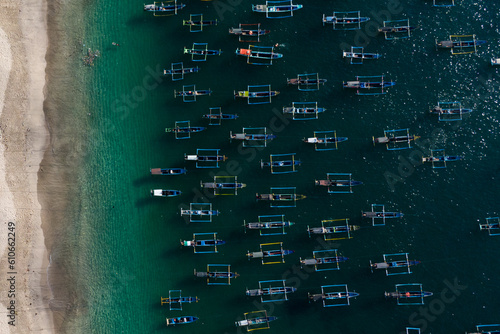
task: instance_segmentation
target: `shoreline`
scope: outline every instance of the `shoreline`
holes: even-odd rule
[[[4,205],[2,227],[0,242],[0,265],[4,274],[1,285],[3,291],[8,291],[0,296],[0,302],[10,317],[4,316],[0,322],[0,333],[54,333],[53,317],[49,304],[52,294],[48,284],[47,273],[49,257],[42,228],[42,211],[38,175],[42,170],[40,166],[49,140],[43,105],[45,100],[46,56],[48,45],[47,12],[47,3],[43,0],[27,0],[20,3],[10,0],[0,0],[1,12],[0,28],[5,35],[4,43],[10,46],[9,54],[2,56],[11,58],[11,68],[1,67],[2,75],[8,80],[5,86],[0,85],[0,104],[2,108],[0,116],[1,135],[0,162],[0,204]],[[14,242],[13,262],[7,251],[8,241]],[[15,241],[7,238],[9,232],[14,232]],[[0,52],[5,53],[3,47]]]

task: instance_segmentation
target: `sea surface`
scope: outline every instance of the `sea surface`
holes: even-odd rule
[[[287,19],[266,19],[264,14],[251,13],[251,2],[237,0],[191,1],[176,16],[156,17],[143,10],[141,2],[125,0],[118,2],[98,0],[65,4],[68,15],[63,18],[68,29],[68,70],[72,70],[71,94],[75,94],[72,107],[59,109],[67,121],[58,128],[79,143],[69,150],[81,161],[72,172],[75,192],[68,197],[71,204],[62,238],[67,254],[54,246],[54,257],[60,256],[75,292],[73,307],[60,329],[66,333],[241,333],[234,325],[247,312],[262,310],[279,319],[270,323],[269,333],[400,333],[407,327],[419,327],[423,333],[461,333],[474,330],[477,324],[500,323],[498,311],[499,239],[479,230],[478,224],[499,215],[500,145],[498,104],[500,71],[490,66],[490,57],[500,57],[500,4],[494,1],[459,0],[454,8],[435,8],[430,1],[302,1],[304,8]],[[260,46],[272,46],[285,56],[269,66],[253,66],[234,54],[236,48],[249,47],[227,31],[241,23],[259,23],[272,33],[261,38]],[[245,296],[245,288],[256,289],[261,280],[283,280],[298,289],[283,303],[260,303],[258,298]],[[397,83],[385,95],[361,96],[342,88],[342,82],[361,76],[381,75]],[[330,241],[308,236],[307,227],[320,227],[322,220],[347,218],[361,229],[351,233],[352,239]],[[323,308],[321,303],[309,303],[307,293],[320,293],[321,286],[343,284],[360,295],[347,306]],[[381,262],[383,254],[409,253],[410,258],[422,261],[410,275],[386,276],[383,271],[370,272],[369,262]],[[448,50],[436,50],[435,42],[453,34],[475,34],[488,42],[471,55],[451,55]],[[310,258],[314,250],[336,249],[350,260],[340,264],[340,270],[316,272],[299,266],[299,258]],[[384,298],[384,291],[395,291],[395,284],[422,283],[423,290],[435,293],[422,305],[398,306],[396,300]],[[255,231],[244,231],[243,222],[255,222],[261,215],[283,215],[294,224],[285,235],[261,236]],[[322,24],[322,14],[358,10],[372,19],[358,30],[338,31]],[[308,196],[293,208],[270,208],[268,202],[256,201],[255,193],[270,193],[270,187],[296,187],[296,193]],[[407,150],[389,151],[372,143],[372,136],[383,136],[384,130],[405,129],[421,137]],[[190,240],[193,233],[217,232],[225,242],[216,254],[196,254],[180,245],[179,240]],[[243,148],[240,142],[228,140],[231,133],[250,127],[263,127],[278,137],[263,148]],[[205,279],[195,277],[192,270],[205,271],[208,264],[229,264],[240,276],[228,286],[207,286]],[[247,186],[235,196],[216,196],[200,188],[200,182],[211,182],[215,175],[234,175]],[[247,260],[246,251],[259,251],[259,244],[283,242],[283,249],[295,250],[282,264],[262,265],[259,259]],[[328,194],[326,188],[314,185],[328,173],[352,173],[352,179],[364,182],[349,194]],[[248,105],[245,100],[233,100],[233,91],[266,84],[281,92],[270,104]],[[440,101],[459,101],[474,112],[457,122],[441,122],[428,111]],[[260,166],[260,160],[269,161],[269,154],[293,153],[302,163],[295,173],[277,175]],[[316,102],[327,110],[316,120],[301,121],[282,116],[282,108],[296,102]],[[387,40],[375,31],[386,20],[408,19],[417,28],[409,39]],[[189,223],[179,212],[191,203],[209,203],[222,213],[210,223]],[[217,149],[229,158],[216,169],[197,169],[183,154],[196,154],[196,149]],[[336,130],[337,136],[349,138],[334,151],[316,151],[301,140],[326,130]],[[386,226],[372,226],[370,220],[361,218],[361,211],[370,211],[370,204],[385,204],[386,210],[405,213],[402,219],[387,220]],[[328,82],[317,91],[300,92],[286,80],[307,73],[317,73]],[[461,155],[463,159],[442,170],[420,162],[432,149],[445,149],[447,155]],[[172,290],[182,290],[183,295],[200,297],[199,303],[184,305],[184,311],[171,311],[159,302]],[[341,54],[351,46],[364,46],[366,51],[383,54],[383,58],[352,66]],[[182,50],[194,43],[208,43],[209,49],[222,49],[222,56],[209,57],[206,62],[193,62]],[[192,126],[207,126],[207,130],[180,141],[164,131],[178,121],[190,121]],[[185,67],[199,66],[201,70],[178,82],[160,74],[174,62],[183,62]],[[194,83],[197,89],[212,89],[212,95],[199,97],[196,103],[184,103],[173,91]],[[218,19],[218,24],[192,34],[181,21],[201,12],[205,20]],[[202,116],[212,107],[221,107],[223,112],[240,116],[213,127]],[[150,176],[150,167],[186,167],[187,176]],[[166,328],[165,318],[188,315],[200,317],[195,324]],[[183,195],[172,198],[151,198],[150,189],[180,189]],[[82,64],[88,48],[101,51],[91,67]]]

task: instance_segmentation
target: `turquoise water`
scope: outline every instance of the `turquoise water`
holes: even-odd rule
[[[463,1],[451,10],[433,8],[430,1],[400,1],[389,6],[357,0],[342,4],[334,1],[303,2],[304,8],[291,19],[267,20],[261,15],[252,13],[250,4],[233,1],[204,2],[192,1],[175,17],[156,17],[142,11],[142,4],[124,0],[119,6],[106,0],[86,3],[83,46],[101,50],[101,57],[84,74],[87,119],[81,122],[86,134],[84,164],[77,180],[80,190],[73,207],[74,232],[70,237],[76,250],[70,263],[75,267],[78,298],[76,316],[66,320],[63,329],[71,332],[120,333],[203,332],[212,333],[240,332],[233,325],[246,312],[264,310],[280,319],[272,323],[270,332],[399,333],[412,324],[427,333],[456,333],[472,330],[477,323],[498,323],[496,302],[500,297],[493,281],[498,277],[498,240],[478,231],[478,222],[498,213],[499,162],[498,72],[488,64],[491,56],[500,55],[498,23],[500,5]],[[352,240],[341,240],[328,245],[350,258],[339,271],[313,272],[301,270],[298,261],[325,245],[319,239],[307,237],[307,226],[320,226],[322,219],[350,218],[351,224],[362,226]],[[236,48],[248,46],[226,32],[241,22],[259,22],[272,33],[262,38],[261,46],[280,44],[276,50],[285,56],[270,67],[252,66],[233,54]],[[224,113],[236,113],[240,116],[182,141],[163,131],[177,121],[190,120],[193,126],[208,126],[201,116],[211,107],[221,106]],[[245,288],[258,288],[258,280],[284,279],[299,290],[284,304],[259,304],[255,298],[245,297]],[[318,293],[321,285],[344,284],[361,295],[347,307],[325,308],[307,301],[307,292]],[[353,80],[356,75],[383,75],[398,83],[385,96],[358,96],[342,88],[342,81]],[[413,274],[386,277],[383,272],[370,273],[368,261],[380,262],[384,253],[406,252],[423,263],[413,269]],[[244,233],[243,221],[256,221],[258,215],[283,214],[296,224],[283,236],[259,237],[257,233]],[[454,34],[475,34],[489,43],[478,48],[478,55],[451,56],[447,50],[435,51],[435,40]],[[335,31],[321,25],[321,16],[335,10],[357,10],[373,19],[359,31]],[[382,136],[385,129],[411,128],[411,133],[422,136],[412,149],[396,152],[372,146],[371,136]],[[397,306],[395,300],[385,300],[384,291],[392,291],[397,283],[422,283],[424,290],[435,292],[423,306]],[[372,32],[388,12],[394,19],[409,18],[412,25],[420,26],[409,40],[387,41]],[[240,132],[243,127],[266,127],[278,136],[263,149],[242,149],[237,142],[229,143],[229,131]],[[214,173],[237,175],[239,181],[248,185],[235,196],[211,197],[202,192],[198,183],[212,180]],[[297,193],[308,196],[294,208],[272,209],[265,202],[255,202],[255,193],[266,193],[273,187],[297,187]],[[189,239],[194,232],[217,232],[220,238],[227,241],[218,254],[196,254],[179,246],[179,239]],[[296,252],[286,258],[286,264],[262,266],[258,260],[247,261],[246,250],[257,251],[261,243],[280,242]],[[350,194],[327,194],[325,188],[314,186],[314,179],[323,179],[328,172],[344,172],[365,183]],[[232,92],[253,84],[268,84],[282,93],[269,104],[250,106],[243,101],[233,101]],[[241,275],[228,286],[207,286],[203,279],[193,277],[193,269],[204,270],[207,264],[228,264]],[[316,101],[328,110],[314,121],[293,121],[279,117],[281,108],[295,101]],[[461,122],[443,123],[427,111],[439,101],[460,101],[475,111]],[[222,214],[210,223],[186,224],[178,209],[196,201],[209,201]],[[183,160],[184,153],[194,154],[197,148],[217,148],[230,159],[218,169],[198,169]],[[350,138],[335,151],[317,152],[300,141],[318,130],[336,130],[338,135]],[[295,153],[303,163],[294,174],[272,175],[258,163],[277,153]],[[359,214],[373,203],[386,204],[387,210],[402,211],[406,217],[388,221],[386,227],[374,227]],[[428,155],[430,146],[446,149],[447,154],[464,156],[464,160],[438,171],[419,163],[422,154]],[[317,72],[329,81],[316,92],[300,92],[286,85],[286,79],[305,73]],[[340,53],[350,45],[365,45],[365,51],[383,53],[383,59],[350,66]],[[184,306],[184,311],[170,311],[160,304],[160,297],[180,288],[184,295],[199,296],[199,304]],[[181,50],[195,42],[208,42],[210,48],[223,50],[223,55],[194,64]],[[186,67],[200,65],[201,71],[175,83],[157,73],[182,60]],[[184,103],[172,93],[188,84],[214,91],[211,97],[200,97],[197,103]],[[205,19],[219,19],[219,25],[194,34],[181,24],[191,14],[203,13]],[[151,167],[186,167],[189,174],[176,177],[149,176]],[[172,329],[165,326],[165,317],[192,315],[200,317],[197,323]],[[150,198],[149,191],[154,188],[180,189],[183,196],[167,199]],[[449,285],[456,281],[460,287],[450,292]]]

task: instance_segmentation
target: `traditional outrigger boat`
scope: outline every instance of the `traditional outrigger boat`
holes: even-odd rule
[[[218,239],[212,240],[214,239],[210,240],[181,240],[180,242],[181,246],[190,247],[213,247],[225,244],[226,242],[223,240]]]
[[[210,90],[200,90],[182,91],[178,91],[174,90],[174,97],[186,97],[186,96],[190,97],[194,96],[194,97],[198,96],[211,95],[212,91]]]
[[[292,12],[303,8],[303,5],[299,4],[292,4],[292,1],[289,2],[289,4],[283,5],[273,5],[273,3],[284,3],[289,1],[266,1],[266,5],[252,5],[252,12],[266,13],[267,16],[270,13],[283,13]]]
[[[173,297],[165,298],[161,298],[161,304],[175,304],[180,303],[178,304],[187,303],[196,303],[200,300],[199,299],[198,297],[185,297],[179,296],[181,297]]]
[[[422,157],[422,161],[423,163],[428,162],[449,162],[458,161],[462,159],[462,157],[460,156],[441,156],[435,157],[437,156],[432,156],[430,157]]]
[[[187,172],[187,170],[183,168],[151,168],[150,171],[151,175],[177,175],[186,174]]]
[[[199,27],[208,26],[212,26],[217,25],[218,21],[216,20],[183,20],[183,25],[186,26],[201,26]]]
[[[448,108],[442,108],[441,106],[437,106],[433,107],[430,111],[431,114],[446,115],[451,116],[467,114],[472,112],[472,109],[464,108],[461,107],[461,104],[460,106]]]
[[[261,317],[248,319],[242,320],[235,322],[236,327],[243,327],[252,326],[256,325],[267,324],[271,321],[277,320],[279,318],[275,316],[268,316],[264,317]]]
[[[361,23],[369,21],[371,19],[368,17],[358,17],[360,16],[354,17],[355,16],[347,17],[342,17],[334,15],[335,16],[329,16],[323,15],[323,24],[332,24],[337,25],[335,24],[343,25],[354,24],[358,25]],[[360,13],[358,12],[351,12],[354,13]]]
[[[180,133],[184,134],[191,133],[195,133],[200,132],[206,129],[205,127],[175,127],[173,128],[166,128],[165,131],[167,133]]]
[[[181,4],[174,3],[165,5],[162,1],[161,5],[157,5],[156,1],[154,4],[152,4],[144,5],[144,11],[157,12],[176,12],[181,9],[182,9],[187,5],[180,3]]]
[[[193,316],[184,316],[182,317],[170,318],[166,318],[166,322],[167,326],[174,325],[185,324],[192,323],[198,320],[198,318]]]
[[[343,142],[348,140],[348,138],[346,137],[327,137],[323,138],[319,137],[308,137],[310,138],[305,138],[302,140],[306,143],[311,144],[323,144],[338,143]]]
[[[194,67],[192,68],[182,68],[166,70],[165,68],[164,73],[164,75],[181,75],[191,73],[195,73],[199,71],[199,67]]]
[[[259,92],[241,91],[234,92],[234,97],[237,98],[243,98],[247,99],[252,98],[270,98],[279,95],[279,91],[263,91]]]
[[[362,212],[362,217],[371,219],[374,218],[399,218],[403,217],[403,214],[399,212],[382,212],[364,211],[366,212]]]
[[[345,299],[354,298],[359,296],[359,293],[353,292],[325,292],[327,293],[317,294],[309,294],[308,296],[309,300],[314,301],[314,302],[328,300]]]
[[[217,272],[219,271],[211,272],[199,272],[194,269],[194,275],[197,277],[209,278],[218,279],[229,279],[236,278],[240,276],[238,273],[230,272]]]
[[[261,166],[261,168],[266,167],[287,167],[298,166],[302,163],[301,162],[300,160],[284,160],[282,161],[274,161],[266,162],[262,161],[260,162]]]
[[[391,143],[402,143],[414,140],[415,140],[421,137],[418,136],[411,135],[409,136],[405,136],[385,137],[380,137],[374,138],[374,143],[384,144]]]
[[[181,215],[188,215],[207,216],[216,216],[221,212],[217,210],[192,210],[188,209],[190,210],[181,210]]]
[[[286,294],[295,292],[297,289],[293,287],[288,287],[284,286],[282,287],[273,287],[256,289],[246,290],[246,295],[249,296],[268,296],[280,294]]]
[[[349,187],[361,185],[364,184],[360,181],[350,180],[333,180],[327,179],[329,180],[315,180],[315,185],[324,186],[331,187],[329,186],[344,187]]]
[[[436,40],[436,49],[449,49],[452,54],[455,55],[472,54],[477,52],[477,47],[486,43],[486,40],[477,40],[475,33],[470,35],[449,35],[449,39],[440,41]]]
[[[380,54],[374,53],[355,52],[343,51],[343,58],[361,59],[363,60],[378,59],[382,56]]]
[[[177,190],[168,190],[156,189],[152,189],[150,192],[152,197],[173,197],[181,195],[181,191]]]
[[[289,227],[295,224],[294,222],[287,221],[281,220],[283,221],[257,222],[252,222],[244,224],[244,227],[247,229],[261,230],[270,229],[284,229],[285,227]],[[281,233],[279,234],[283,234],[285,233]],[[260,216],[259,219],[260,221]]]
[[[392,33],[409,32],[414,30],[418,27],[410,26],[387,26],[383,27],[378,28],[378,32],[385,33]]]
[[[224,155],[185,155],[185,160],[188,161],[194,161],[211,162],[215,162],[226,161],[227,159],[228,158]]]
[[[482,224],[478,224],[481,231],[483,230],[487,230],[490,236],[496,236],[500,235],[500,218],[498,217],[488,217],[490,218],[486,218],[486,223]]]
[[[356,80],[354,81],[348,81],[343,83],[343,88],[350,89],[379,89],[388,88],[394,86],[396,83],[392,81],[382,81],[378,82],[362,81]]]
[[[325,84],[327,81],[327,79],[321,79],[315,78],[311,79],[303,78],[293,78],[291,79],[287,79],[287,84],[290,85],[299,85],[312,86],[316,86],[320,84]]]
[[[284,114],[303,115],[314,115],[326,111],[326,108],[308,107],[297,107],[291,106],[293,107],[283,107],[283,112]]]
[[[387,262],[375,263],[371,263],[370,261],[370,266],[372,270],[381,269],[385,270],[395,268],[407,268],[411,266],[417,265],[421,263],[421,261],[413,260],[398,260],[400,261]]]
[[[322,235],[338,233],[344,233],[359,230],[360,228],[359,226],[355,225],[341,225],[337,226],[330,226],[314,227],[312,228],[308,226],[308,230],[307,230],[310,235],[313,234]]]
[[[202,181],[201,186],[202,188],[213,189],[226,189],[230,190],[239,189],[246,187],[246,184],[237,182],[231,183],[230,182],[222,183],[209,182],[203,183]]]
[[[221,50],[217,50],[197,49],[193,49],[195,48],[189,49],[185,47],[184,50],[184,54],[188,54],[198,56],[214,56],[219,55],[223,52]]]
[[[264,51],[255,50],[249,49],[237,48],[235,52],[236,54],[237,55],[252,58],[271,60],[278,59],[283,57],[283,54],[279,53]]]
[[[276,138],[276,135],[272,134],[255,134],[237,133],[233,134],[233,132],[230,136],[230,139],[238,140],[253,141],[264,141],[271,140]]]
[[[237,119],[239,116],[235,114],[204,114],[202,117],[206,119],[213,120],[224,120],[233,119]]]
[[[432,292],[422,291],[407,291],[403,292],[385,292],[385,297],[390,298],[404,299],[409,298],[420,298],[429,297],[433,295],[433,293]]]
[[[336,256],[332,257],[313,258],[305,259],[301,259],[300,262],[303,265],[313,265],[330,264],[334,264],[347,261],[348,257],[339,256]]]
[[[472,40],[445,40],[437,42],[436,45],[437,48],[445,49],[460,48],[466,48],[475,47],[486,43],[486,41],[484,40],[478,40],[474,39]]]
[[[252,252],[248,251],[246,256],[250,259],[251,258],[262,258],[273,257],[277,256],[282,257],[294,253],[294,251],[292,250],[288,250],[280,249],[282,250],[278,250],[262,251]]]
[[[289,194],[256,194],[256,198],[257,200],[278,201],[293,201],[305,199],[306,197],[305,195]]]
[[[257,37],[269,34],[271,30],[259,29],[246,29],[242,28],[246,25],[242,24],[241,24],[239,28],[230,28],[229,30],[229,34],[231,34],[239,36],[246,36]]]

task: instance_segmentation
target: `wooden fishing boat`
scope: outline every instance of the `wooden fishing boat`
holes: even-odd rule
[[[150,171],[151,175],[177,175],[186,174],[187,172],[187,170],[183,168],[151,168]]]
[[[177,190],[170,190],[156,189],[152,189],[150,192],[152,197],[173,197],[181,195],[181,191]]]
[[[305,195],[289,194],[256,194],[256,198],[257,200],[278,201],[293,201],[305,199],[306,197]]]
[[[176,12],[181,9],[183,9],[186,5],[181,3],[177,4],[176,2],[171,4],[169,3],[165,5],[165,4],[161,3],[161,5],[157,5],[156,1],[154,4],[150,4],[144,5],[144,11],[157,12]]]
[[[166,322],[167,326],[174,325],[185,324],[192,323],[198,320],[198,318],[193,316],[182,316],[184,317],[166,318]]]

